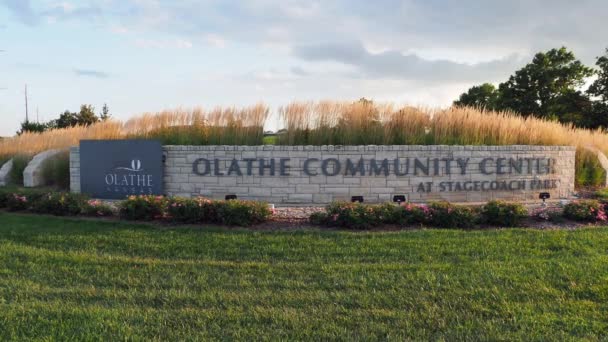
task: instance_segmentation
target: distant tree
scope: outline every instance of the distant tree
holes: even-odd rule
[[[488,83],[483,84],[478,86],[474,86],[464,93],[460,95],[459,99],[452,103],[456,106],[468,106],[488,109],[493,110],[497,109],[497,106],[499,98],[499,93],[496,87],[492,84]]]
[[[608,48],[607,48],[604,55],[597,58],[596,65],[599,69],[597,73],[598,78],[592,83],[587,92],[592,96],[597,97],[599,101],[605,104],[608,104]]]
[[[519,70],[504,83],[499,85],[500,98],[498,106],[502,109],[509,109],[520,113],[525,116],[534,115],[543,118],[553,118],[568,122],[572,117],[579,117],[584,116],[583,108],[578,108],[575,103],[584,102],[586,106],[590,102],[586,95],[578,90],[584,83],[586,79],[594,74],[594,70],[585,66],[575,58],[573,53],[563,47],[559,49],[552,49],[545,53],[537,53],[532,62]],[[574,102],[567,102],[570,100],[577,100]]]
[[[76,114],[77,121],[78,125],[82,125],[86,126],[90,125],[99,121],[99,117],[95,114],[93,105],[82,104],[84,105],[81,105],[79,113]]]
[[[597,72],[597,78],[591,85],[587,91],[588,95],[594,98],[592,113],[591,115],[595,126],[601,126],[608,129],[608,48],[607,48],[604,55],[597,58],[596,65],[598,69]]]
[[[105,121],[109,119],[111,116],[109,113],[109,108],[105,102],[102,108],[102,111],[99,117],[101,121]]]
[[[20,129],[17,133],[17,135],[20,135],[26,132],[39,132],[37,133],[43,132],[47,129],[47,125],[44,123],[33,122],[27,121],[25,121],[21,123],[21,125]]]
[[[67,110],[60,114],[59,118],[51,121],[48,126],[52,128],[63,128],[72,127],[78,125],[78,122],[77,113],[75,113],[71,112]]]

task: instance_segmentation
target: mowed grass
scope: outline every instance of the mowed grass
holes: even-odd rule
[[[525,340],[600,339],[608,333],[608,228],[546,231],[518,229],[477,231],[445,230],[424,230],[393,232],[283,231],[260,231],[213,228],[197,229],[164,229],[143,225],[18,215],[0,212],[0,340],[46,339],[105,340],[192,340],[196,339],[287,340],[395,340],[412,339]]]

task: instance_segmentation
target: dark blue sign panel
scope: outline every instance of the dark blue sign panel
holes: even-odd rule
[[[108,199],[123,199],[130,195],[163,195],[163,157],[162,146],[159,141],[143,140],[82,140],[80,144],[80,169],[81,191],[95,198]]]

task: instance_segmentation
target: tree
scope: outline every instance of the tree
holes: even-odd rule
[[[605,104],[608,104],[608,48],[607,48],[604,55],[597,58],[596,65],[599,69],[597,73],[598,78],[592,83],[588,90],[588,94],[592,96],[597,97],[599,101]]]
[[[78,123],[77,113],[75,113],[71,112],[67,110],[60,114],[59,118],[51,121],[48,126],[52,128],[64,128],[76,126]]]
[[[89,126],[90,125],[99,121],[99,117],[95,114],[93,105],[82,104],[79,112],[76,116],[78,124],[79,125]]]
[[[109,113],[109,108],[105,102],[102,108],[102,112],[99,118],[100,118],[101,121],[105,121],[109,119],[111,116]]]
[[[26,132],[39,132],[37,133],[43,132],[47,129],[47,125],[43,123],[25,121],[21,123],[21,125],[20,129],[17,133],[17,135],[20,135]]]
[[[592,83],[587,91],[588,95],[595,98],[595,99],[591,113],[592,120],[595,128],[601,126],[601,127],[608,128],[608,48],[607,48],[604,55],[597,58],[596,65],[598,68],[597,75],[597,79]]]
[[[459,99],[452,103],[456,106],[468,106],[493,110],[497,109],[497,107],[499,96],[499,92],[493,84],[487,83],[478,86],[474,86],[464,93],[460,95]]]
[[[516,72],[508,81],[499,85],[500,96],[499,105],[500,109],[509,109],[520,113],[525,116],[533,115],[543,118],[554,118],[564,121],[569,121],[568,118],[581,116],[585,114],[572,103],[568,103],[568,100],[576,99],[576,103],[585,102],[587,105],[590,101],[585,94],[578,90],[584,83],[586,78],[593,75],[594,70],[585,66],[575,58],[573,53],[563,47],[559,49],[553,49],[545,53],[536,54],[532,62]]]

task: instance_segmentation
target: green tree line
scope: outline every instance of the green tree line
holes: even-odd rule
[[[453,103],[457,106],[471,106],[483,108],[490,110],[509,110],[519,113],[524,116],[533,116],[565,123],[571,123],[579,127],[591,128],[608,127],[608,48],[603,56],[597,57],[595,68],[586,66],[576,58],[573,52],[563,47],[545,52],[536,53],[532,61],[519,70],[506,81],[496,86],[490,83],[486,83],[472,87]],[[593,81],[587,89],[582,89],[589,81]]]
[[[103,105],[102,110],[99,115],[96,114],[93,106],[89,104],[82,104],[78,112],[71,112],[67,110],[60,114],[58,118],[45,122],[35,122],[26,120],[21,125],[21,129],[16,133],[19,135],[25,132],[43,132],[49,129],[54,129],[78,126],[87,126],[100,121],[104,121],[110,118],[109,108],[106,103]]]

